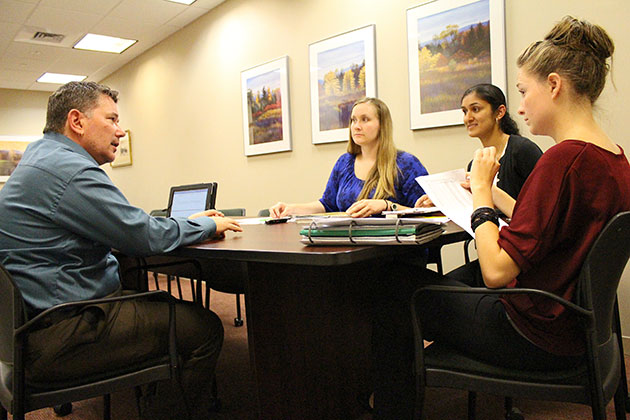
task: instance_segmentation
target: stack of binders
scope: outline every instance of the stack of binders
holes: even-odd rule
[[[414,245],[426,243],[440,236],[444,229],[442,223],[422,221],[412,218],[363,218],[359,219],[353,218],[333,218],[319,219],[315,218],[309,225],[300,231],[301,242],[307,245]]]

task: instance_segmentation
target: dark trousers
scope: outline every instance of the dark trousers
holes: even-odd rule
[[[102,371],[123,369],[168,354],[168,303],[155,301],[125,301],[112,304],[90,306],[78,314],[55,322],[31,334],[27,344],[27,359],[28,363],[27,382],[45,384],[64,383]],[[223,341],[223,329],[220,319],[212,312],[190,302],[177,302],[176,307],[176,323],[177,349],[183,363],[181,372],[182,384],[190,402],[194,418],[207,418],[208,407],[203,407],[210,394],[217,360]],[[177,412],[183,407],[180,393],[175,384],[161,383],[158,389],[158,397],[151,399],[161,407],[155,411],[161,413],[161,418],[176,418]]]
[[[478,262],[473,262],[442,277],[430,270],[406,266],[395,266],[390,269],[391,277],[381,288],[374,316],[373,346],[375,377],[375,410],[374,419],[413,419],[415,380],[413,376],[414,349],[410,305],[413,294],[417,288],[431,284],[462,286],[478,286],[483,284]],[[447,344],[474,358],[501,366],[537,370],[546,370],[575,365],[581,358],[557,356],[546,352],[534,345],[514,329],[507,316],[503,305],[497,295],[432,293],[422,294],[419,313],[425,339]]]

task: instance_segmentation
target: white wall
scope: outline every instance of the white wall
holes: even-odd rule
[[[392,110],[397,146],[418,156],[431,173],[461,167],[469,160],[478,142],[467,137],[462,126],[409,131],[406,41],[406,9],[420,4],[421,0],[229,0],[136,59],[102,82],[122,92],[119,104],[123,126],[131,130],[133,166],[105,169],[130,200],[146,210],[165,207],[169,185],[206,181],[219,182],[217,207],[246,207],[249,215],[278,201],[304,201],[319,198],[335,159],[345,151],[345,143],[312,146],[310,131],[310,113],[308,44],[369,24],[376,24],[377,92]],[[598,104],[601,123],[614,140],[630,153],[630,139],[627,135],[625,102],[630,95],[630,79],[624,71],[630,67],[630,39],[627,28],[630,16],[624,0],[506,0],[506,29],[509,109],[517,110],[518,94],[515,87],[516,57],[530,43],[541,38],[555,22],[568,13],[601,24],[616,43],[613,76],[616,88],[609,82]],[[285,55],[289,58],[293,151],[245,158],[243,151],[240,81],[240,71]],[[0,135],[30,135],[40,133],[44,123],[46,95],[40,92],[0,90]],[[626,331],[630,331],[630,273],[625,273],[620,293]],[[461,246],[446,250],[447,268],[462,263]],[[553,144],[549,138],[531,137],[545,150]],[[529,132],[521,123],[523,133]]]

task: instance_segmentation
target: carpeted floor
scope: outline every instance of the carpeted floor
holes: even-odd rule
[[[249,367],[249,358],[247,346],[246,321],[243,327],[234,327],[233,320],[235,313],[235,296],[212,291],[211,308],[222,318],[225,331],[225,339],[217,370],[217,379],[223,407],[212,420],[256,420],[254,386]],[[555,403],[515,399],[515,404],[523,413],[527,420],[581,420],[592,419],[589,407],[575,404]],[[429,389],[426,398],[426,420],[465,419],[467,411],[467,396],[465,392],[447,389]],[[116,420],[130,420],[138,418],[133,389],[112,395],[112,418]],[[73,403],[73,412],[63,419],[70,420],[101,420],[103,411],[101,397]],[[477,418],[481,420],[503,420],[503,401],[501,397],[479,394],[477,401]],[[27,414],[27,420],[52,420],[57,418],[52,409],[48,408]],[[608,407],[608,418],[615,419],[612,403]],[[358,419],[347,420],[370,420],[371,416],[366,414]],[[630,356],[626,356],[626,368],[630,370]]]

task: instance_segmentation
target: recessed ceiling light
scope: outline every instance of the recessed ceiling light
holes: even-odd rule
[[[189,5],[195,2],[197,0],[166,0],[166,1],[183,4],[188,5]]]
[[[54,73],[50,73],[46,72],[36,80],[41,83],[47,83],[64,84],[73,81],[80,81],[84,80],[87,76],[81,75],[64,74]]]
[[[116,53],[121,53],[138,41],[136,40],[127,39],[87,33],[80,41],[75,44],[73,48],[77,49]]]

